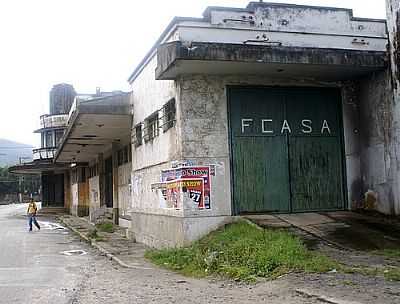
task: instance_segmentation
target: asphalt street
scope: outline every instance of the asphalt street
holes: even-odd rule
[[[70,232],[57,224],[50,218],[37,217],[42,228],[39,232],[35,226],[33,232],[29,232],[26,214],[27,205],[18,205],[0,206],[0,303],[8,304],[13,303],[69,303],[73,300],[75,291],[79,290],[79,286],[85,279],[88,265],[92,258],[89,247]],[[73,250],[85,250],[83,252]]]

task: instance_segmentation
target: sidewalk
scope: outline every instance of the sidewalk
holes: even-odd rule
[[[116,262],[121,266],[126,268],[145,269],[153,269],[154,267],[150,263],[145,260],[144,255],[147,247],[142,244],[136,243],[131,240],[129,240],[123,235],[124,231],[121,227],[115,226],[116,230],[112,233],[102,232],[97,230],[97,234],[102,240],[96,240],[89,237],[95,226],[86,219],[68,215],[63,215],[57,218],[61,223],[79,235],[79,236],[101,252],[108,258]]]

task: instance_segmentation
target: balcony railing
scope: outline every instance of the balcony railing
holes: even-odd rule
[[[35,149],[33,151],[33,160],[48,160],[53,159],[56,153],[57,148],[55,147],[51,147],[47,148],[43,148]]]
[[[48,128],[59,128],[66,127],[68,120],[68,114],[66,114],[50,115],[47,114],[45,115],[40,116],[40,127],[41,129]]]

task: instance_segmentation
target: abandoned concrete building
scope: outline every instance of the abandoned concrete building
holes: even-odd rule
[[[76,95],[74,88],[70,85],[66,84],[58,84],[53,87],[50,92],[49,105],[50,114],[45,114],[40,117],[39,122],[40,127],[34,133],[40,133],[40,148],[33,150],[33,161],[28,163],[21,164],[10,168],[10,172],[14,173],[29,174],[40,174],[42,187],[41,192],[41,201],[43,207],[59,207],[63,208],[65,204],[64,189],[64,179],[65,171],[69,168],[64,164],[54,164],[53,159],[60,141],[67,126],[68,117],[68,113]]]
[[[399,109],[400,98],[399,79],[399,1],[387,1],[388,20],[356,18],[350,9],[255,2],[250,2],[246,8],[208,7],[201,18],[176,17],[163,32],[158,40],[129,78],[132,93],[121,93],[80,101],[77,96],[68,116],[66,130],[54,155],[54,164],[68,168],[64,173],[64,203],[73,214],[90,217],[91,221],[108,214],[120,225],[128,227],[132,238],[155,247],[183,245],[195,240],[238,215],[258,213],[284,213],[347,210],[361,208],[373,208],[385,214],[400,214]]]

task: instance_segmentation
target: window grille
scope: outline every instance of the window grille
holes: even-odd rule
[[[176,115],[175,98],[173,98],[170,100],[164,105],[163,110],[163,131],[165,132],[169,129],[173,127],[175,124],[176,119]]]
[[[140,123],[134,127],[135,131],[134,143],[135,147],[142,145],[143,141],[142,124]]]
[[[159,135],[159,122],[158,111],[157,111],[146,119],[145,119],[144,138],[146,142],[152,140],[157,136]]]

